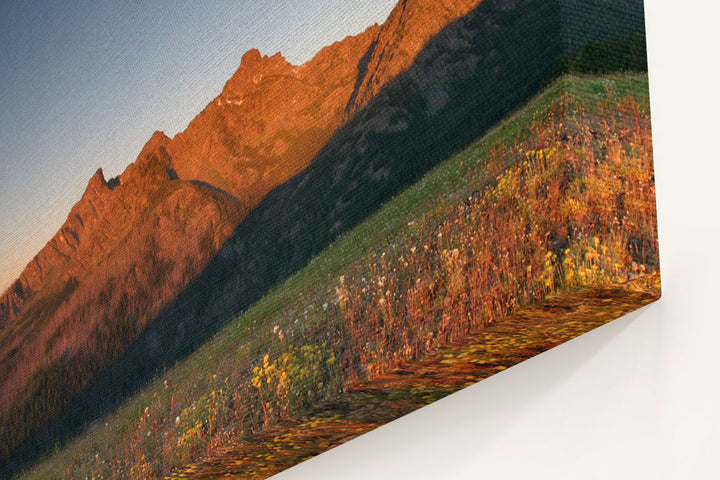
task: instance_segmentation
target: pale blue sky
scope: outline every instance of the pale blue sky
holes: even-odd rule
[[[385,20],[397,0],[289,0],[193,1],[179,0],[132,2],[108,1],[81,1],[33,2],[0,0],[0,291],[4,290],[60,227],[96,169],[102,166],[107,179],[122,172],[127,164],[133,161],[154,130],[161,130],[173,137],[220,92],[225,82],[238,67],[243,53],[254,46],[264,54],[282,53],[291,63],[301,64],[310,59],[320,48]]]

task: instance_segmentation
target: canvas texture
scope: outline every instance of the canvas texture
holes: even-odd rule
[[[110,179],[98,169],[63,225],[0,297],[0,477],[24,479],[266,478],[490,376],[660,298],[660,281],[644,16],[642,0],[398,0],[383,23],[327,46],[302,65],[293,65],[281,55],[249,50],[221,91],[183,130],[172,137],[157,131],[121,175]]]

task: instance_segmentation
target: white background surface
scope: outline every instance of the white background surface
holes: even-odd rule
[[[278,480],[384,479],[720,479],[720,468],[712,456],[720,455],[720,221],[718,194],[720,190],[720,34],[720,8],[710,1],[645,0],[647,27],[663,286],[663,298],[657,303],[596,330],[283,473]]]

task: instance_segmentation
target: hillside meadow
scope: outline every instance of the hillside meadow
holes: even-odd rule
[[[646,75],[622,74],[597,77],[565,76],[461,153],[451,157],[355,228],[341,236],[308,265],[247,310],[184,361],[172,367],[109,416],[88,426],[83,434],[18,478],[159,478],[231,444],[299,416],[311,406],[333,398],[402,365],[410,364],[549,296],[590,286],[633,284],[634,289],[658,270],[651,138]]]

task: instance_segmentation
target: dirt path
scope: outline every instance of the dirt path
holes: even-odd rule
[[[218,452],[213,456],[172,475],[169,479],[264,479],[417,409],[523,361],[655,300],[659,294],[659,278],[649,277],[632,288],[604,288],[565,293],[519,311],[514,315],[422,359],[359,386],[331,402],[323,403],[308,411],[305,417],[282,424],[252,438]]]

